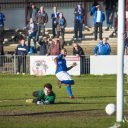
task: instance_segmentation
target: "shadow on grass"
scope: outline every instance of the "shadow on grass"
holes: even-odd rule
[[[96,98],[112,98],[117,96],[85,96],[87,97],[83,96],[85,97],[79,96],[74,99],[83,99]],[[25,101],[26,99],[30,99],[28,98],[19,98],[15,99],[0,99],[0,102],[9,101]],[[69,97],[57,97],[57,99],[69,99]],[[126,94],[125,96],[127,96]],[[74,100],[73,98],[72,100]]]
[[[74,99],[85,99],[96,98],[94,99],[101,98],[113,98],[117,96],[83,96],[85,97],[81,96],[79,96]],[[58,97],[58,99],[60,99],[64,98],[65,99],[70,99],[67,97]]]
[[[81,99],[85,99],[96,98],[94,99],[99,98],[115,98],[117,96],[91,96],[83,97],[81,96],[77,98]]]
[[[71,115],[77,115],[75,114],[80,115],[84,115],[85,113],[86,117],[88,115],[92,115],[92,116],[96,115],[100,115],[98,116],[106,114],[103,112],[103,109],[88,109],[86,110],[74,110],[60,111],[45,112],[36,112],[26,113],[22,113],[8,114],[0,114],[0,116],[55,116],[59,115],[57,116]]]

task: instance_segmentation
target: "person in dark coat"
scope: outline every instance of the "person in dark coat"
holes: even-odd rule
[[[27,25],[29,23],[30,19],[31,17],[35,23],[36,20],[36,16],[39,10],[39,7],[38,9],[34,3],[30,3],[27,8]]]
[[[84,67],[85,63],[85,55],[83,50],[77,43],[73,43],[72,47],[73,45],[73,55],[80,57],[80,61],[81,67],[80,71],[82,75],[84,73],[84,69],[85,65]]]
[[[37,42],[39,40],[39,36],[40,36],[44,37],[45,35],[45,27],[48,21],[48,15],[44,8],[44,6],[41,6],[40,9],[37,14],[36,17],[37,29],[38,27],[36,38]]]
[[[113,18],[114,12],[116,8],[116,6],[117,0],[104,0],[105,11],[106,13],[106,18],[107,28],[104,30],[108,31],[110,27],[111,29],[112,26]]]
[[[59,16],[59,12],[57,11],[57,7],[55,5],[53,8],[53,13],[51,14],[52,24],[52,28],[53,38],[56,37],[57,33],[56,30],[57,24],[57,20]]]
[[[6,19],[4,13],[3,14],[0,10],[0,35],[1,37],[4,31],[4,23]],[[1,10],[1,6],[0,8]]]
[[[3,39],[1,37],[0,42],[0,67],[4,66],[3,65],[4,59],[4,52],[3,43]]]
[[[47,36],[43,38],[43,41],[42,38],[39,42],[40,48],[40,55],[48,55],[48,51],[50,46],[49,41]]]
[[[21,73],[25,74],[26,72],[26,56],[28,52],[28,48],[26,44],[25,45],[25,40],[23,36],[21,35],[19,38],[19,44],[16,49],[16,55],[18,55],[18,70],[17,74],[19,74],[21,71],[21,66],[23,62],[23,72]]]

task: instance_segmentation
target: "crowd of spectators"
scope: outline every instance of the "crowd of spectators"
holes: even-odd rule
[[[53,7],[53,12],[52,12],[50,17],[52,21],[52,37],[48,34],[46,34],[45,30],[46,24],[47,24],[49,20],[47,12],[45,10],[44,5],[39,8],[37,8],[35,4],[31,3],[27,10],[27,27],[26,25],[25,29],[27,32],[27,44],[25,44],[25,40],[24,36],[18,35],[18,40],[16,40],[19,44],[17,47],[16,51],[16,55],[23,56],[22,59],[18,56],[18,73],[20,72],[20,68],[22,63],[26,64],[25,58],[26,60],[25,56],[28,54],[33,54],[37,53],[37,44],[39,44],[39,54],[42,55],[58,55],[65,44],[65,37],[64,39],[65,33],[65,29],[67,25],[67,22],[65,16],[64,16],[62,11],[58,11],[56,6]],[[94,49],[94,55],[110,55],[111,51],[111,48],[108,42],[106,37],[102,38],[103,28],[102,30],[103,23],[106,18],[107,28],[104,30],[107,31],[113,26],[113,19],[116,8],[116,6],[117,0],[104,0],[104,4],[106,15],[104,13],[103,8],[98,2],[98,0],[94,0],[94,2],[91,8],[90,9],[90,16],[93,16],[94,26],[94,40],[98,39],[97,35],[99,30],[99,42]],[[75,55],[80,57],[81,58],[81,62],[84,63],[85,61],[85,56],[84,51],[81,46],[77,43],[82,41],[83,37],[82,30],[83,32],[83,27],[85,16],[85,11],[81,4],[78,4],[74,10],[74,38],[73,40],[74,42],[72,46],[72,55]],[[0,46],[1,56],[3,53],[2,34],[3,34],[5,17],[3,13],[1,11],[0,14]],[[115,31],[114,31],[117,35],[117,27],[115,27]],[[32,46],[31,41],[32,40],[33,40],[34,46]],[[23,69],[23,73],[25,73],[25,66]],[[128,50],[124,50],[127,51],[124,53],[128,54]],[[82,74],[82,70],[81,68],[81,72]],[[124,46],[127,47],[127,45]]]

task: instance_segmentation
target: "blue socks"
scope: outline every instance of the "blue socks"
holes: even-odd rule
[[[71,96],[73,96],[72,92],[71,85],[68,85],[67,88],[67,93]]]

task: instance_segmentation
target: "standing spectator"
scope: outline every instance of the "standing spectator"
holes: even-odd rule
[[[105,21],[105,16],[103,12],[102,10],[101,12],[101,7],[102,6],[98,5],[93,7],[92,6],[91,11],[94,16],[94,20],[95,34],[95,40],[97,40],[97,39],[98,27],[99,29],[99,39],[102,40],[102,26],[104,19]]]
[[[106,18],[107,28],[104,30],[108,31],[110,27],[112,27],[113,18],[114,12],[116,8],[116,0],[104,0],[105,9],[106,13]]]
[[[73,55],[80,57],[80,66],[81,64],[80,68],[81,66],[80,71],[82,75],[84,73],[85,65],[84,67],[85,63],[85,57],[83,49],[76,43],[73,43],[72,47],[73,45]]]
[[[52,38],[52,43],[50,45],[50,52],[49,50],[50,54],[51,55],[56,55],[60,54],[60,50],[61,50],[60,46],[60,42],[59,38],[54,38],[53,40]]]
[[[114,23],[114,30],[113,31],[109,37],[112,38],[113,37],[117,37],[118,25],[118,19],[117,12],[115,12]]]
[[[98,0],[94,0],[94,4],[93,2],[92,7],[99,5]],[[92,14],[94,13],[90,12],[90,16],[94,15]]]
[[[16,55],[18,55],[18,70],[17,74],[19,74],[21,70],[21,66],[23,62],[23,74],[25,74],[26,70],[26,56],[28,52],[28,49],[26,43],[25,45],[25,40],[23,36],[21,35],[19,38],[19,45],[17,47],[16,51]]]
[[[5,16],[0,10],[0,39],[4,31],[4,26]],[[1,9],[1,8],[0,7],[0,9]]]
[[[28,36],[28,53],[30,50],[30,44],[32,38],[34,42],[34,51],[36,54],[36,38],[37,28],[37,24],[35,23],[34,22],[32,18],[30,18],[30,21],[28,25],[27,24]]]
[[[65,42],[63,38],[62,37],[62,36],[59,37],[60,45],[60,49],[63,49],[64,48]]]
[[[64,40],[64,36],[66,24],[65,16],[64,18],[62,11],[61,13],[60,11],[59,16],[57,23],[58,21],[57,34],[58,39],[60,35],[61,37],[62,35],[63,42]]]
[[[110,55],[111,51],[111,49],[109,43],[108,43],[106,38],[103,38],[103,41],[99,42],[99,45],[98,43],[94,49],[94,55]]]
[[[124,35],[124,54],[127,55],[128,55],[128,32],[125,32]]]
[[[74,98],[72,91],[71,86],[72,85],[74,84],[74,80],[72,80],[70,75],[69,75],[67,71],[68,71],[77,65],[76,64],[75,62],[69,67],[67,67],[65,58],[67,54],[67,52],[65,48],[61,50],[61,54],[58,55],[54,60],[56,67],[56,72],[55,73],[57,78],[59,82],[58,83],[60,88],[61,86],[61,84],[65,84],[67,87],[67,92],[72,100],[72,98]]]
[[[0,67],[4,66],[3,65],[4,57],[4,52],[3,43],[3,39],[1,37],[0,42]]]
[[[41,32],[42,30],[42,32],[41,36],[45,36],[45,28],[46,24],[48,21],[48,16],[43,6],[41,6],[39,11],[36,16],[37,27],[38,27],[37,35],[36,39],[39,40],[39,37]]]
[[[3,66],[3,59],[4,51],[3,47],[4,35],[3,36],[4,32],[4,26],[5,16],[0,10],[0,56],[1,54],[0,61],[0,66]],[[0,8],[1,10],[1,6]]]
[[[39,9],[38,9],[34,3],[30,3],[27,9],[27,25],[29,23],[30,19],[31,17],[35,23],[36,20],[36,16],[38,12]]]
[[[4,26],[5,16],[0,10],[0,56],[1,54],[0,61],[0,66],[3,66],[4,56],[3,58],[4,52],[3,46],[4,36]],[[1,6],[0,8],[1,10]]]
[[[82,39],[82,32],[84,17],[84,9],[83,9],[81,4],[78,4],[76,8],[75,7],[74,15],[74,19],[75,17],[74,22],[74,28],[75,36],[74,40],[78,40],[77,39],[81,41]]]
[[[59,16],[59,12],[57,12],[57,7],[55,5],[53,8],[53,13],[51,15],[52,22],[52,26],[53,38],[55,37],[57,33],[56,30],[57,24],[57,20]]]
[[[40,49],[40,55],[48,55],[48,51],[50,46],[49,47],[50,44],[49,43],[48,36],[47,36],[43,38],[44,39],[39,41]]]

